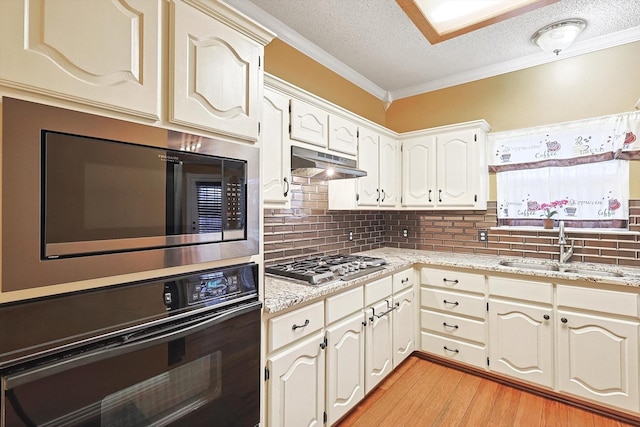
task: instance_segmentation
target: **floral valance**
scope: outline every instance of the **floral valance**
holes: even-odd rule
[[[569,166],[606,161],[614,159],[632,160],[640,159],[640,112],[631,112],[592,119],[545,126],[521,130],[490,134],[493,149],[489,154],[489,170],[493,172],[538,168]]]

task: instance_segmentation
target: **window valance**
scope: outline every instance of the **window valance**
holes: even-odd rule
[[[527,129],[490,134],[493,150],[489,156],[489,171],[496,172],[537,168],[571,166],[617,159],[626,160],[640,160],[640,112],[632,112],[585,120],[544,126]]]

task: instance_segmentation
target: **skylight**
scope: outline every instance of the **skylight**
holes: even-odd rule
[[[433,44],[461,35],[506,19],[558,1],[559,0],[396,0],[403,10],[426,37]]]

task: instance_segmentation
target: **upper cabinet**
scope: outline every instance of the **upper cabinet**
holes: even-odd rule
[[[270,39],[271,35],[221,2],[212,0],[178,0],[172,3],[169,62],[172,66],[169,114],[169,121],[244,139],[257,140],[262,107],[262,94],[263,76],[262,65],[263,47]]]
[[[486,155],[485,151],[486,133],[490,128],[484,120],[405,134],[402,139],[402,187],[401,206],[412,208],[457,209],[486,209],[488,186],[488,173],[486,169]]]
[[[274,35],[219,0],[187,0],[153,1],[146,0],[38,1],[7,0],[2,2],[0,18],[0,85],[55,98],[65,103],[81,104],[164,124],[168,121],[191,128],[251,141],[257,141],[261,116],[263,75],[262,65],[263,47]]]
[[[262,178],[263,196],[265,204],[274,205],[281,208],[288,208],[290,203],[291,156],[289,134],[288,130],[289,124],[289,98],[285,95],[268,88],[264,88],[263,116],[261,137],[262,147]]]
[[[320,108],[313,105],[297,99],[291,99],[291,130],[290,135],[293,140],[304,142],[321,147],[326,148],[328,143],[328,113]]]
[[[83,1],[61,0],[52,2],[7,0],[2,2],[0,17],[0,84],[66,100],[95,106],[153,120],[160,119],[160,94],[162,22],[162,2],[142,0],[129,0],[125,3],[106,0]]]
[[[358,153],[358,125],[344,118],[334,115],[329,115],[329,143],[328,145],[330,150],[354,156]]]
[[[365,128],[361,128],[359,136],[358,166],[367,172],[367,177],[357,178],[357,206],[368,206],[395,207],[398,199],[399,182],[398,175],[399,171],[397,141],[390,137]]]

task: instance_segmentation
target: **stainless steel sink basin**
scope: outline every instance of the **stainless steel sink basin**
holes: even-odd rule
[[[557,265],[537,263],[532,263],[516,261],[501,261],[499,264],[503,266],[508,267],[520,269],[538,270],[549,271],[559,271],[559,267]]]
[[[610,277],[624,277],[624,275],[618,272],[606,271],[595,270],[587,269],[565,268],[559,270],[562,271],[560,272],[578,274],[587,276]]]
[[[568,266],[565,265],[561,266],[554,264],[517,261],[502,261],[498,264],[502,266],[518,269],[528,270],[551,271],[555,271],[564,273],[577,274],[594,277],[606,277],[617,278],[624,277],[624,274],[613,271],[606,271],[591,269],[586,269]]]

